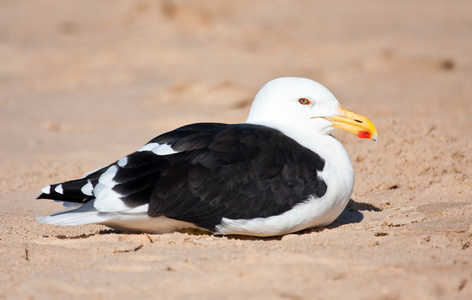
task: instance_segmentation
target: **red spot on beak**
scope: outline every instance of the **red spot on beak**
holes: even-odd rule
[[[371,138],[371,134],[369,132],[363,131],[359,131],[357,134],[358,137],[361,138],[366,138],[370,139]]]

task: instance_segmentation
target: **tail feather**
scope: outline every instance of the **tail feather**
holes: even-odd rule
[[[89,201],[78,208],[73,210],[66,211],[52,215],[44,217],[36,217],[37,221],[44,224],[61,225],[81,225],[97,223],[101,223],[107,221],[107,218],[104,218],[104,216],[100,216],[99,212],[95,209],[93,205],[93,201]]]
[[[113,228],[115,227],[125,229],[129,226],[133,227],[146,226],[147,221],[149,221],[149,217],[146,211],[147,211],[148,205],[143,205],[140,211],[132,213],[108,212],[99,212],[94,206],[94,201],[90,201],[75,209],[66,211],[45,217],[37,217],[36,220],[41,223],[45,224],[67,226],[93,224],[100,224],[109,226]]]

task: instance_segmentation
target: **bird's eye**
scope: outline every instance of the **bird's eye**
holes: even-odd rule
[[[305,98],[301,98],[298,100],[300,104],[305,105],[307,105],[311,104],[311,100],[310,102],[309,100]]]

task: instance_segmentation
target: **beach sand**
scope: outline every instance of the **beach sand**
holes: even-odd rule
[[[0,3],[0,299],[425,299],[472,299],[472,3],[468,1],[376,1],[372,0],[338,1],[51,1],[8,1]],[[119,233],[102,226],[57,227],[38,223],[35,219],[64,209],[57,202],[35,199],[44,185],[73,179],[131,153],[159,134],[191,122],[244,122],[256,92],[270,79],[287,76],[307,77],[325,85],[346,108],[369,117],[377,127],[380,139],[374,143],[340,131],[333,132],[351,156],[356,178],[351,201],[341,216],[330,226],[274,238],[223,237],[187,232],[157,235]]]

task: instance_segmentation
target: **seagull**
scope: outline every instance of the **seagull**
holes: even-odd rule
[[[199,123],[186,125],[156,137],[136,151],[111,164],[86,174],[81,178],[44,187],[37,199],[50,199],[64,202],[65,206],[75,205],[80,207],[37,219],[40,223],[56,225],[70,225],[101,224],[122,232],[139,233],[165,233],[192,228],[211,232],[216,235],[245,235],[263,237],[284,235],[309,228],[327,226],[342,213],[350,199],[354,184],[354,171],[349,157],[343,146],[331,133],[334,128],[340,128],[363,138],[377,140],[377,131],[373,123],[367,118],[343,108],[331,92],[321,84],[307,78],[286,77],[274,79],[263,86],[254,99],[246,122],[238,124],[210,123]]]

